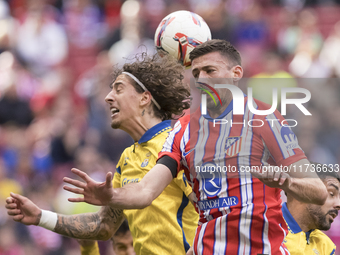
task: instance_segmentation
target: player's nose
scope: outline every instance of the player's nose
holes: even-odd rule
[[[114,96],[112,91],[111,91],[106,95],[105,100],[105,102],[109,104],[114,101]]]
[[[334,203],[333,207],[337,210],[339,211],[340,209],[340,195],[338,196],[337,197]]]
[[[208,74],[204,71],[200,71],[198,78],[200,79],[209,78]]]
[[[134,252],[133,246],[130,246],[127,250],[127,251],[126,255],[136,255],[135,250]]]

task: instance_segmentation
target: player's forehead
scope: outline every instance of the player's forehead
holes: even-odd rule
[[[215,67],[221,67],[228,66],[229,64],[229,62],[226,56],[223,55],[219,52],[211,52],[196,58],[192,61],[192,71],[196,71],[210,66]]]
[[[338,179],[334,177],[330,176],[327,176],[323,181],[327,188],[333,188],[338,191],[340,190],[340,183]]]
[[[132,239],[132,236],[130,231],[125,232],[127,233],[123,233],[115,235],[112,237],[112,241],[116,244],[129,244]]]
[[[127,87],[131,86],[132,87],[131,81],[129,80],[125,74],[120,74],[114,81],[111,85],[111,87],[115,87],[119,85],[121,85]]]

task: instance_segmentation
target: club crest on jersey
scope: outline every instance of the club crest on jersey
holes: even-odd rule
[[[232,157],[239,153],[241,149],[242,141],[242,137],[228,137],[226,138],[225,147],[225,153],[230,157]]]
[[[129,160],[129,157],[125,157],[124,160],[124,166],[128,165],[127,164],[127,160]]]
[[[148,165],[149,161],[149,159],[148,158],[144,159],[144,160],[141,165],[141,167],[146,167]]]

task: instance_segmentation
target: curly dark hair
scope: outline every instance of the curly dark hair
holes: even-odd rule
[[[328,177],[332,177],[337,179],[340,183],[340,177],[338,173],[326,164],[324,164],[313,162],[309,162],[314,165],[315,171],[320,179],[324,179]]]
[[[122,68],[116,68],[113,73],[113,83],[122,72],[128,72],[134,75],[148,90],[159,105],[161,109],[159,109],[153,104],[154,115],[162,120],[166,120],[174,118],[174,116],[182,115],[184,110],[190,108],[190,90],[189,85],[184,82],[184,67],[173,58],[168,56],[161,57],[157,54],[150,57],[145,53],[136,55],[136,62],[124,64]],[[144,91],[130,76],[126,75],[137,92],[138,93],[143,93]]]
[[[209,53],[216,52],[218,52],[223,55],[227,57],[229,61],[233,63],[235,65],[241,65],[241,58],[240,54],[234,46],[229,42],[225,40],[216,39],[212,39],[212,40],[207,41],[199,45],[190,52],[189,56],[191,61],[195,60],[194,59]]]

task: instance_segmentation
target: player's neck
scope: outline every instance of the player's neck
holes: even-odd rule
[[[208,111],[209,115],[212,119],[216,119],[217,118],[224,112],[231,102],[232,101],[232,97],[230,98],[229,98],[223,102],[223,105],[218,105],[212,109],[209,109],[208,107]]]
[[[287,206],[289,211],[295,220],[298,224],[302,231],[307,232],[310,230],[311,230],[310,224],[313,220],[310,216],[310,215],[306,209],[304,204],[302,203],[287,203]]]
[[[139,141],[141,137],[145,134],[145,132],[162,121],[161,119],[149,114],[146,114],[142,116],[137,116],[129,121],[129,123],[120,128],[129,134],[135,142]]]

